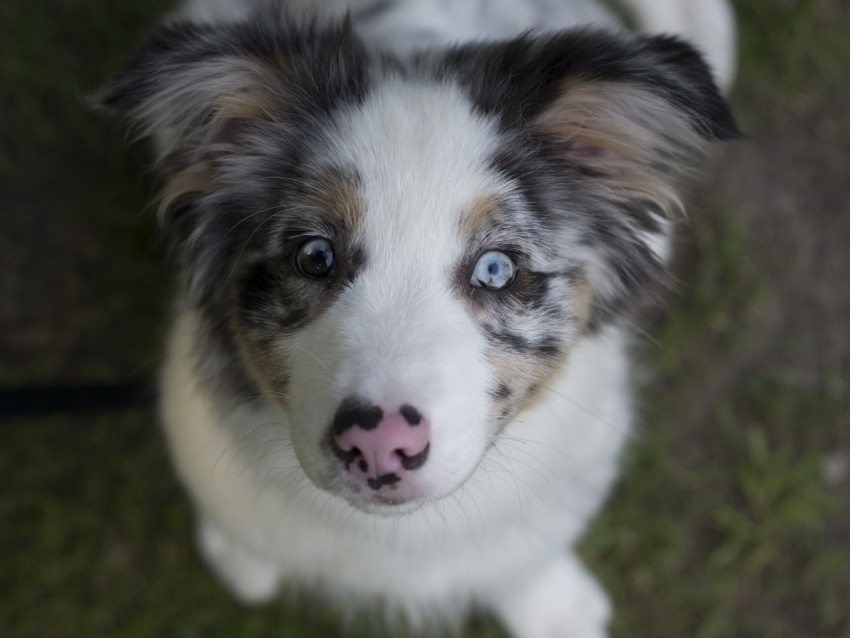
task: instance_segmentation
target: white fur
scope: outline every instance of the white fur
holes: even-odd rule
[[[611,615],[611,606],[605,593],[574,555],[568,553],[552,560],[532,571],[527,581],[520,580],[496,607],[506,627],[516,635],[532,638],[547,638],[563,636],[579,636],[583,638],[603,638],[607,635],[606,626]]]

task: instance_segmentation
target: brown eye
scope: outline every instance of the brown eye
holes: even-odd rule
[[[321,238],[313,238],[306,241],[299,249],[296,259],[296,267],[301,274],[308,277],[322,277],[332,273],[334,262],[334,256],[332,244],[328,240]]]

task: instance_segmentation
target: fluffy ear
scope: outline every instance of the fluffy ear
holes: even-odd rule
[[[158,160],[163,160],[177,153],[197,152],[221,141],[228,141],[228,131],[234,129],[234,124],[272,119],[275,107],[275,91],[279,90],[286,77],[286,68],[283,60],[274,56],[243,49],[228,28],[180,23],[161,28],[141,49],[125,69],[94,97],[100,106],[125,114],[140,137],[154,137]]]
[[[499,118],[507,131],[520,131],[523,139],[536,141],[536,150],[516,162],[543,162],[534,168],[535,191],[546,190],[548,207],[583,238],[577,253],[593,292],[593,319],[596,323],[617,314],[663,278],[672,218],[681,208],[681,189],[684,179],[700,163],[710,142],[740,136],[735,121],[700,55],[689,45],[673,37],[630,37],[595,31],[578,31],[542,38],[525,36],[503,44],[462,47],[452,52],[444,64],[460,76],[480,110]]]
[[[559,145],[565,157],[605,184],[612,192],[628,201],[641,201],[650,212],[668,218],[681,207],[679,191],[682,181],[702,159],[709,142],[733,138],[740,135],[731,112],[720,94],[704,61],[690,45],[671,37],[661,36],[640,39],[603,50],[595,46],[583,54],[579,64],[570,65],[554,83],[552,96],[531,120],[534,127]]]
[[[320,27],[315,24],[300,24],[271,9],[239,22],[215,25],[176,23],[160,28],[137,54],[127,67],[95,96],[96,105],[125,115],[140,137],[152,137],[159,165],[164,165],[170,179],[162,197],[166,206],[185,191],[201,189],[210,178],[208,160],[247,148],[247,137],[270,123],[296,120],[307,113],[330,109],[341,96],[354,101],[363,93],[365,52],[346,21]],[[183,179],[174,179],[180,171]]]

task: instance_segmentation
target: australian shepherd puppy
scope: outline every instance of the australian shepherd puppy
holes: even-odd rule
[[[194,1],[167,23],[99,97],[154,140],[163,183],[159,204],[162,225],[174,248],[181,284],[162,383],[162,414],[174,464],[196,507],[198,544],[216,574],[245,602],[267,601],[284,582],[317,590],[346,609],[378,604],[417,627],[460,618],[471,606],[489,608],[517,638],[600,638],[611,614],[607,596],[571,548],[609,493],[632,422],[627,332],[622,318],[664,280],[671,228],[681,208],[680,185],[712,141],[735,137],[737,127],[716,85],[730,78],[732,24],[723,0],[635,1],[637,23],[670,20],[669,28],[695,37],[716,62],[715,76],[694,47],[675,36],[628,36],[600,5],[570,0],[422,0],[327,2],[318,15],[307,15],[306,3],[262,4]]]

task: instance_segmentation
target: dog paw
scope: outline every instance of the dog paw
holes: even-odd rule
[[[237,599],[246,604],[256,605],[269,601],[276,593],[280,580],[280,573],[275,565],[234,541],[209,521],[200,518],[197,525],[197,541],[201,553],[221,581],[230,589]]]
[[[611,616],[611,604],[606,594],[596,580],[573,555],[561,556],[556,557],[541,570],[531,575],[522,586],[504,590],[495,603],[495,611],[514,638],[608,638],[607,626]]]

